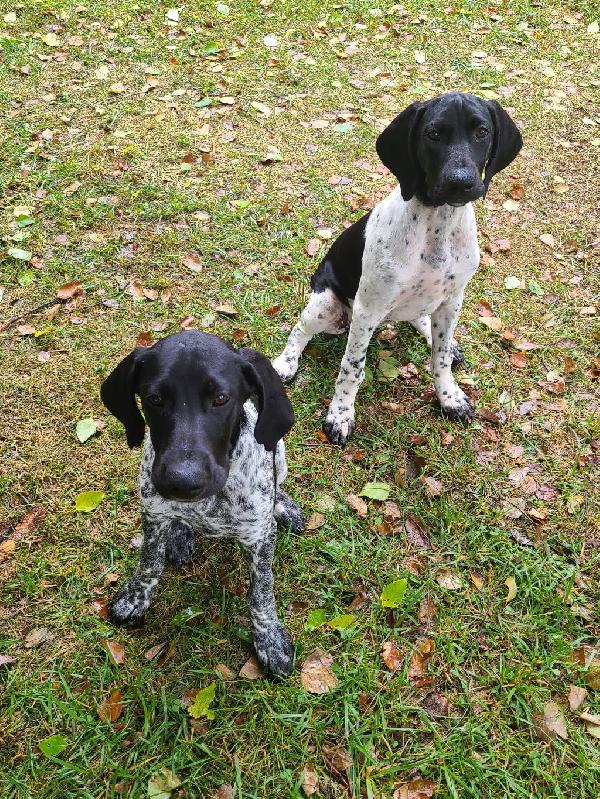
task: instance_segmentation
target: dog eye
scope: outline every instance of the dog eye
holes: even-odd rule
[[[163,400],[160,394],[156,393],[152,394],[147,397],[147,402],[155,406],[162,406],[163,402]]]
[[[439,132],[434,129],[430,129],[426,134],[429,139],[433,141],[438,141],[440,138]]]
[[[483,126],[479,126],[476,130],[476,137],[480,139],[481,139],[485,138],[488,134],[489,132],[488,128],[482,125]]]
[[[222,406],[226,404],[229,400],[230,398],[227,394],[223,393],[220,393],[214,398],[213,403],[214,406]]]

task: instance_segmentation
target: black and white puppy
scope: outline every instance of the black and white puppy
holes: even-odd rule
[[[302,351],[314,335],[321,332],[340,334],[349,328],[348,340],[332,400],[323,428],[331,442],[344,445],[355,428],[354,400],[362,380],[368,344],[377,326],[386,321],[408,321],[424,336],[432,349],[432,371],[436,391],[443,413],[453,420],[470,421],[475,409],[452,377],[451,366],[463,359],[462,351],[452,337],[463,301],[464,288],[479,264],[475,216],[471,202],[485,195],[492,177],[511,163],[522,147],[522,138],[513,121],[498,103],[455,91],[424,102],[415,102],[397,116],[378,138],[375,147],[383,163],[398,179],[400,186],[338,237],[320,264],[311,281],[313,292],[282,353],[272,364],[285,382],[294,378]]]
[[[255,651],[262,665],[277,676],[291,673],[293,662],[293,643],[276,613],[272,568],[277,523],[291,526],[296,532],[304,528],[304,518],[298,506],[279,488],[287,473],[283,437],[293,426],[294,413],[280,378],[264,356],[249,348],[237,350],[216,336],[190,330],[166,337],[151,347],[134,349],[110,374],[101,387],[101,397],[108,410],[124,424],[129,446],[144,445],[139,477],[139,489],[144,536],[139,564],[133,577],[115,594],[108,614],[114,623],[139,627],[152,600],[167,559],[179,567],[191,559],[194,549],[194,532],[210,537],[236,538],[247,553],[251,579],[248,601],[253,622]],[[140,397],[144,418],[135,400]],[[146,423],[150,431],[144,440]]]

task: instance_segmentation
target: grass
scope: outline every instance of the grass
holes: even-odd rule
[[[597,380],[591,364],[598,348],[595,212],[598,200],[597,36],[587,30],[594,17],[594,4],[464,3],[346,4],[231,2],[225,14],[214,4],[186,4],[177,24],[164,23],[169,4],[44,1],[3,7],[0,39],[6,128],[0,168],[4,246],[30,250],[33,261],[0,260],[0,317],[7,320],[52,300],[63,282],[81,280],[87,295],[76,304],[33,313],[3,331],[0,377],[4,413],[0,441],[1,540],[17,545],[1,557],[0,652],[16,659],[1,669],[0,764],[2,797],[145,797],[150,777],[167,767],[183,782],[172,796],[212,797],[223,782],[232,785],[236,799],[300,797],[304,766],[318,772],[321,796],[389,798],[416,775],[435,782],[435,797],[468,799],[597,797],[600,791],[597,741],[565,701],[570,684],[585,685],[586,675],[573,650],[598,643],[598,496],[593,472],[599,437]],[[246,572],[232,544],[203,542],[192,568],[166,575],[143,632],[113,630],[92,608],[135,568],[133,537],[141,531],[135,489],[139,453],[127,451],[122,429],[98,401],[99,382],[144,330],[158,336],[174,331],[188,314],[202,328],[273,355],[280,351],[303,302],[315,263],[304,250],[320,225],[337,232],[391,189],[374,153],[374,139],[384,123],[407,104],[452,88],[497,96],[520,122],[526,147],[477,207],[482,248],[504,237],[512,246],[484,263],[469,287],[458,334],[468,356],[461,378],[478,396],[478,407],[507,413],[502,426],[480,416],[469,429],[450,425],[421,394],[430,384],[425,345],[403,326],[393,342],[374,339],[369,356],[370,378],[360,390],[356,438],[345,452],[324,445],[318,434],[344,345],[343,338],[320,337],[310,346],[291,394],[298,422],[288,439],[289,489],[308,513],[324,512],[325,524],[307,536],[280,535],[275,569],[279,606],[298,647],[298,668],[288,682],[219,679],[214,668],[223,662],[237,673],[249,654],[249,625],[243,596]],[[344,499],[371,481],[387,482],[402,515],[396,535],[381,535],[382,504],[372,500],[363,520]],[[300,685],[299,664],[318,646],[331,654],[340,686],[324,696],[310,695]],[[509,343],[479,319],[482,298],[506,329],[535,344],[522,369],[512,365]],[[185,692],[217,681],[214,721],[193,723],[180,699]],[[553,699],[567,718],[568,740],[540,738],[534,715]],[[323,608],[331,619],[358,598],[355,625],[344,631],[305,628],[309,611]],[[414,362],[420,371],[413,383],[380,379],[380,353],[391,350],[400,365]],[[434,641],[423,687],[407,673],[414,647],[423,639]],[[391,613],[378,602],[382,587],[401,576],[409,580],[404,603]],[[418,516],[429,531],[432,547],[414,552],[402,524],[408,515]],[[117,687],[123,694],[123,714],[114,724],[100,719],[96,708]],[[92,514],[75,514],[75,495],[90,489],[105,491],[105,501]],[[75,438],[75,423],[92,415],[107,427],[83,446]],[[386,668],[379,652],[388,640],[395,640],[405,660],[396,674]],[[124,288],[135,279],[145,288],[171,292],[169,301],[134,299]],[[57,733],[69,741],[62,754],[46,758],[38,742]],[[113,665],[100,641],[109,637],[125,646],[125,664]],[[159,667],[143,654],[162,640],[172,644],[171,656]],[[430,500],[414,465],[443,484],[442,495]],[[27,633],[43,626],[55,637],[37,647],[24,648]],[[543,387],[550,371],[566,378],[565,394],[553,395]],[[525,189],[517,211],[502,208],[514,183]],[[204,270],[192,274],[181,261],[191,250],[200,254]],[[449,591],[438,582],[448,568],[460,577],[461,589]],[[178,611],[198,607],[203,613],[187,626],[176,625]],[[17,524],[38,507],[45,517],[19,535]],[[435,715],[432,691],[448,700],[448,715]],[[438,607],[433,620],[419,621],[423,599]],[[352,766],[336,769],[335,747],[345,749]],[[590,690],[583,706],[599,714],[599,695]],[[261,164],[269,146],[280,149],[282,161]],[[27,205],[32,223],[21,225],[13,209]],[[382,399],[403,404],[401,415],[383,408]],[[550,500],[534,494],[545,483],[555,489]],[[235,306],[235,317],[214,310],[222,302]],[[517,596],[506,603],[509,577],[516,581]],[[504,287],[508,275],[524,281],[517,290]],[[266,103],[273,113],[266,117],[250,103]],[[263,45],[269,33],[280,40],[277,49]],[[539,241],[543,232],[554,235],[554,248]],[[21,335],[21,324],[31,324],[38,335]],[[528,481],[514,472],[528,465]]]

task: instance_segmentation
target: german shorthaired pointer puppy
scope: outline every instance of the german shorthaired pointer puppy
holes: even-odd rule
[[[311,279],[312,294],[281,355],[272,362],[284,382],[292,379],[297,371],[299,358],[311,338],[319,332],[340,334],[349,328],[348,340],[332,400],[323,428],[330,441],[344,446],[355,427],[354,401],[362,380],[368,344],[377,326],[386,321],[408,321],[425,337],[432,350],[432,371],[436,391],[443,413],[452,420],[470,421],[475,409],[452,377],[451,366],[463,360],[463,353],[453,337],[466,285],[480,263],[475,216],[471,202],[485,195],[492,177],[511,163],[521,148],[522,138],[513,121],[497,102],[484,100],[468,94],[449,93],[425,102],[415,102],[397,116],[378,138],[375,147],[383,163],[397,178],[400,185],[371,211],[338,236]]]
[[[144,536],[139,564],[133,577],[118,591],[110,606],[109,617],[116,624],[139,627],[154,595],[167,559],[178,567],[190,561],[194,551],[194,534],[237,539],[247,554],[251,579],[248,601],[252,618],[256,653],[263,667],[275,675],[288,675],[292,669],[294,645],[277,615],[273,587],[272,564],[278,523],[299,531],[304,528],[304,517],[295,503],[279,488],[287,473],[283,437],[293,425],[294,414],[280,379],[266,357],[249,348],[236,350],[218,337],[191,330],[171,335],[149,348],[137,348],[117,366],[101,386],[101,397],[108,410],[123,423],[130,447],[143,443],[146,422],[150,433],[145,438],[139,477],[139,489]],[[139,395],[145,421],[135,400]]]

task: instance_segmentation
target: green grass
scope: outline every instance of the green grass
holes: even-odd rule
[[[5,134],[0,163],[0,321],[48,303],[65,281],[81,280],[87,292],[80,304],[32,314],[1,332],[0,539],[17,545],[0,563],[0,652],[16,659],[0,669],[0,797],[146,797],[148,778],[167,767],[183,781],[179,796],[210,798],[223,782],[233,786],[236,799],[299,798],[304,766],[320,774],[320,796],[388,799],[414,775],[433,780],[442,799],[582,799],[600,794],[598,744],[565,700],[570,686],[586,684],[573,650],[598,643],[599,498],[591,455],[598,456],[598,385],[591,366],[598,349],[598,316],[580,310],[597,304],[596,217],[598,201],[597,35],[588,32],[594,4],[465,3],[449,13],[445,3],[369,3],[229,3],[229,14],[219,13],[216,4],[186,4],[176,25],[164,24],[168,4],[47,1],[2,7],[0,94],[5,98]],[[359,392],[356,438],[345,452],[324,445],[318,434],[344,346],[344,338],[318,337],[307,352],[291,394],[298,422],[288,438],[289,490],[308,514],[324,511],[326,524],[307,536],[280,535],[275,570],[279,609],[297,645],[297,669],[287,682],[221,680],[214,668],[224,662],[237,674],[250,653],[244,565],[234,545],[202,541],[192,567],[165,576],[143,632],[113,630],[91,606],[132,572],[137,554],[130,542],[140,531],[136,484],[139,451],[128,452],[122,430],[99,403],[99,383],[144,330],[164,336],[189,314],[205,329],[275,356],[300,311],[316,261],[304,249],[320,225],[338,232],[389,191],[392,180],[380,172],[373,141],[384,124],[409,102],[451,89],[496,94],[522,126],[526,147],[477,207],[482,250],[490,239],[509,238],[512,249],[483,264],[468,289],[458,334],[468,356],[461,378],[477,393],[478,407],[508,413],[501,427],[479,417],[468,429],[450,425],[421,394],[430,384],[425,345],[402,325],[394,342],[374,339],[367,358],[371,377]],[[382,505],[372,500],[364,520],[345,501],[370,481],[387,482],[403,515],[396,535],[381,535]],[[300,665],[317,646],[330,653],[340,686],[326,696],[309,695],[300,684]],[[477,319],[482,298],[514,333],[538,345],[522,370],[509,361],[509,345]],[[216,680],[215,720],[194,726],[180,697]],[[533,716],[553,699],[567,718],[568,740],[541,740]],[[354,626],[343,632],[305,627],[311,609],[339,616],[364,593]],[[416,384],[382,381],[377,364],[381,350],[420,368]],[[421,689],[407,675],[411,653],[423,638],[435,644]],[[415,553],[407,542],[403,521],[411,513],[428,528],[433,547]],[[408,578],[405,600],[395,612],[382,609],[378,597],[388,581]],[[558,493],[545,501],[515,482],[514,468],[527,465],[537,485],[550,484]],[[123,715],[113,724],[100,720],[96,708],[117,687],[123,694]],[[442,496],[430,500],[420,479],[403,473],[417,454],[424,473],[443,482]],[[106,429],[82,446],[75,437],[75,423],[88,415],[106,422]],[[124,289],[131,280],[171,294],[169,302],[134,300]],[[91,489],[105,492],[106,500],[91,514],[75,514],[75,495]],[[393,675],[381,660],[381,646],[393,638],[406,659]],[[58,733],[69,745],[54,759],[42,755],[38,742]],[[125,664],[113,665],[100,641],[111,637],[125,646]],[[172,655],[159,667],[143,654],[162,640],[172,643]],[[566,393],[555,397],[540,385],[553,370],[566,378]],[[19,537],[15,527],[34,508],[45,509],[42,522]],[[353,762],[346,775],[330,765],[332,747],[344,748]],[[55,637],[35,648],[23,647],[29,631],[47,627]],[[502,209],[514,182],[526,189],[518,212]],[[448,567],[461,577],[461,590],[445,590],[436,579]],[[181,262],[190,250],[201,254],[204,271],[194,275]],[[432,714],[430,691],[448,698],[449,715]],[[175,615],[187,606],[203,609],[193,622],[180,627]],[[5,253],[10,246],[30,250],[35,260],[20,263]],[[33,224],[19,228],[12,209],[29,206]],[[438,606],[430,623],[418,621],[424,598]],[[590,689],[582,707],[600,714],[599,694]],[[281,150],[282,162],[261,164],[270,145]],[[515,578],[518,595],[507,604],[507,577]],[[214,312],[225,301],[238,310],[233,318]],[[394,415],[381,400],[400,401],[406,412]],[[521,289],[504,288],[509,274],[526,281]],[[265,102],[274,112],[265,118],[250,105]],[[21,335],[16,326],[26,322],[42,335]],[[142,93],[148,73],[159,80],[157,88]],[[520,415],[521,404],[538,399],[531,415]],[[264,47],[266,34],[278,35],[279,48]],[[554,192],[556,175],[566,181],[568,193]],[[541,233],[553,233],[554,250],[540,242]],[[336,133],[334,125],[349,118],[352,130]],[[41,41],[50,31],[59,37],[57,48]],[[325,117],[330,127],[316,130],[309,121]]]

